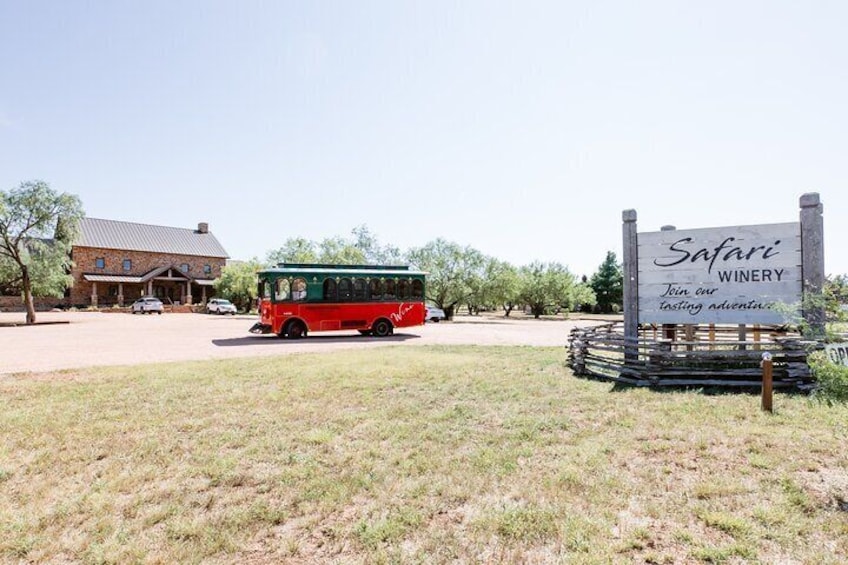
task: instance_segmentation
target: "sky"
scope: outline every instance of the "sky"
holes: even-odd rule
[[[410,249],[441,237],[519,266],[537,260],[562,262],[576,275],[592,275],[610,250],[621,257],[622,210],[636,209],[639,231],[656,231],[668,223],[680,229],[798,221],[800,195],[818,191],[824,207],[826,273],[848,273],[848,115],[848,2],[782,1],[396,1],[74,1],[0,0],[0,189],[9,190],[28,180],[43,179],[56,191],[78,194],[89,217],[190,228],[205,221],[233,259],[261,258],[293,236],[316,240],[349,234],[363,224],[383,243]]]

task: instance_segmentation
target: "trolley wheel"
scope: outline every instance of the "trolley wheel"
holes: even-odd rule
[[[372,327],[372,334],[377,337],[385,337],[391,334],[393,330],[392,325],[388,321],[384,319],[380,319],[375,322]]]
[[[285,333],[289,339],[300,339],[307,336],[307,329],[304,323],[298,320],[292,320],[287,324]]]

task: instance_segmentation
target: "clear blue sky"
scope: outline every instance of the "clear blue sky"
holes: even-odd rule
[[[365,223],[382,241],[406,249],[442,237],[520,265],[534,260],[560,261],[577,274],[592,274],[609,249],[621,254],[621,211],[636,208],[640,231],[654,231],[668,223],[683,228],[796,221],[801,193],[819,191],[824,202],[826,271],[848,273],[848,48],[848,2],[715,2],[263,1],[0,1],[0,187],[9,190],[25,180],[44,179],[56,190],[79,194],[89,216],[189,228],[205,220],[233,258],[263,257],[290,236],[321,240]]]

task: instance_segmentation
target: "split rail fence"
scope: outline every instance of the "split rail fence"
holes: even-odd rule
[[[772,355],[774,387],[808,390],[814,386],[807,363],[808,350],[816,348],[816,342],[805,341],[799,334],[787,331],[781,327],[764,326],[644,325],[639,328],[638,338],[625,338],[623,323],[617,322],[597,326],[572,329],[569,341],[569,364],[576,374],[641,386],[690,386],[757,387],[762,383],[762,370],[760,364],[764,351]],[[625,349],[630,353],[625,361]]]

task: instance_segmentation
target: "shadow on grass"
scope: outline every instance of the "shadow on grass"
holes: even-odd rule
[[[647,389],[655,393],[679,393],[684,392],[698,394],[706,396],[742,395],[749,395],[760,396],[762,391],[760,386],[727,386],[711,385],[707,386],[691,385],[638,385],[618,382],[611,385],[610,392],[625,392],[637,389]],[[774,391],[784,395],[799,396],[809,396],[809,391],[802,390],[793,385],[774,383]],[[603,381],[608,380],[600,378],[592,378],[588,380]]]
[[[310,344],[319,345],[339,343],[337,344],[366,343],[401,343],[421,337],[413,334],[395,334],[380,338],[371,336],[355,335],[328,335],[308,336],[302,339],[293,340],[280,338],[272,334],[267,335],[254,335],[236,338],[220,339],[212,339],[213,344],[220,347],[245,346],[273,346],[284,347],[298,345],[310,346]]]

